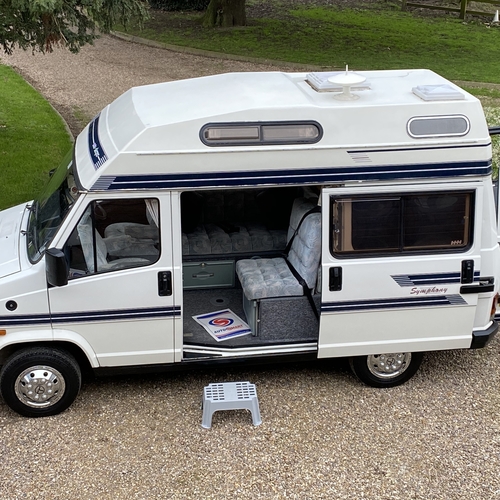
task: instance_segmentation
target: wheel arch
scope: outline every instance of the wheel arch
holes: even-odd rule
[[[57,349],[64,351],[72,355],[78,363],[83,374],[88,375],[92,374],[95,367],[92,363],[84,349],[75,343],[67,340],[41,341],[37,341],[35,340],[8,344],[0,350],[0,367],[5,364],[6,360],[16,353],[24,349],[35,347],[41,347]]]

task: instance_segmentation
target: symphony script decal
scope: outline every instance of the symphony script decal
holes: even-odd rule
[[[428,287],[413,287],[410,291],[411,296],[412,295],[418,295],[437,294],[445,294],[448,290],[448,288]]]

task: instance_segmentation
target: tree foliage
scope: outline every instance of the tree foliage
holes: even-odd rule
[[[77,52],[84,45],[92,42],[98,36],[99,32],[109,32],[116,23],[126,25],[133,19],[141,23],[147,18],[147,5],[140,0],[0,0],[0,44],[6,53],[11,53],[14,48],[18,46],[24,49],[30,48],[35,51],[50,52],[56,44],[64,46],[73,52]]]
[[[221,26],[223,27],[242,26],[246,25],[246,19],[245,0],[211,0],[209,4],[206,12],[203,18],[203,25],[207,27]]]

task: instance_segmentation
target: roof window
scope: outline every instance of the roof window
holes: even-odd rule
[[[200,138],[202,142],[208,146],[251,145],[263,145],[316,143],[321,139],[323,132],[322,128],[319,123],[311,121],[297,122],[259,122],[251,123],[247,122],[243,123],[213,123],[203,126],[200,132]]]
[[[438,116],[416,117],[410,119],[407,125],[407,130],[409,135],[415,138],[464,136],[470,131],[470,123],[467,117],[462,115],[452,115],[450,116]]]

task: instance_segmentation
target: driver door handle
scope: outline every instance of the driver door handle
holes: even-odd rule
[[[160,271],[158,274],[158,292],[159,296],[172,296],[172,275],[171,271]]]

